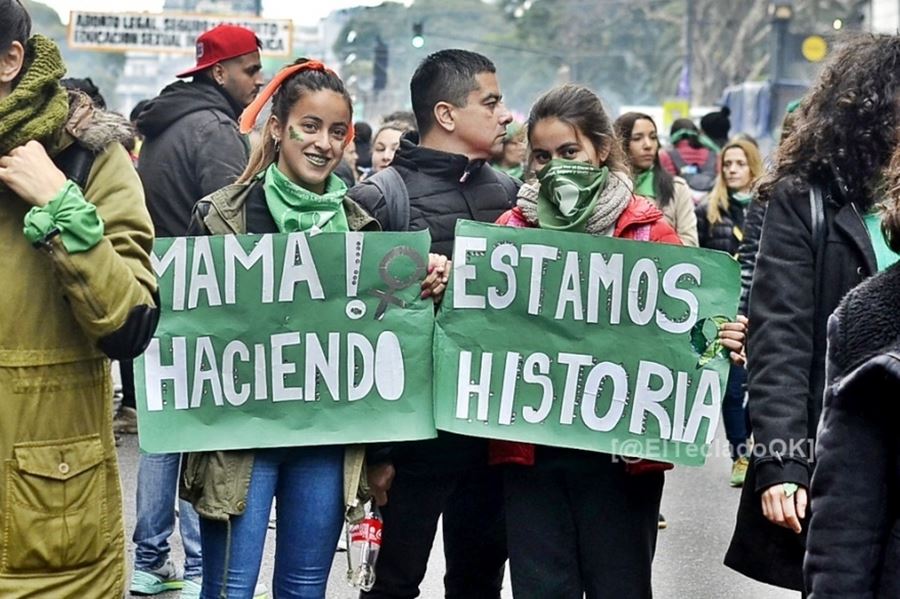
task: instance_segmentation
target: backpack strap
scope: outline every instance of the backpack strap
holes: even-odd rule
[[[80,144],[76,142],[67,147],[53,158],[53,161],[56,165],[66,176],[69,179],[76,183],[82,191],[85,189],[95,158],[95,154],[91,151]]]
[[[673,163],[679,175],[681,175],[685,166],[687,166],[687,164],[682,157],[674,145],[667,148],[666,151]]]
[[[708,153],[706,163],[701,167],[701,172],[712,174],[716,173],[718,154],[710,150]]]
[[[826,240],[826,235],[824,202],[822,188],[818,185],[814,184],[810,186],[809,194],[809,198],[811,217],[811,236],[813,241],[814,259],[815,297],[821,297],[821,287],[823,279],[822,274],[824,266],[824,259]]]
[[[385,200],[388,211],[388,222],[384,224],[384,230],[391,231],[408,231],[410,220],[410,199],[408,190],[405,182],[396,168],[390,166],[374,174],[366,180],[377,188]]]

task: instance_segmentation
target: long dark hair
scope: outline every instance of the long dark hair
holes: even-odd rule
[[[861,208],[867,209],[872,205],[881,174],[889,162],[897,144],[898,113],[897,102],[900,85],[900,37],[893,35],[858,35],[844,44],[834,53],[798,109],[797,126],[778,148],[773,166],[760,183],[759,198],[763,201],[768,200],[776,183],[787,177],[797,177],[805,181],[820,183],[835,182],[842,193],[835,200],[842,203],[855,199],[862,200]]]
[[[332,72],[327,70],[323,71],[310,69],[298,71],[283,82],[272,96],[271,115],[276,117],[282,125],[286,124],[292,107],[304,94],[322,90],[330,90],[341,94],[346,101],[352,117],[352,100],[340,78]],[[273,120],[269,117],[263,130],[260,142],[252,152],[247,166],[237,182],[244,183],[251,180],[278,159],[273,133]],[[292,64],[299,64],[309,61],[305,58],[300,58]]]
[[[654,189],[656,196],[656,202],[661,208],[667,206],[674,198],[674,177],[661,166],[659,158],[659,144],[657,140],[657,149],[651,169],[653,173]],[[647,120],[653,125],[654,131],[658,131],[655,121],[647,114],[636,112],[629,112],[622,115],[615,121],[614,126],[622,147],[623,152],[634,174],[634,167],[631,163],[629,146],[635,123],[639,120]]]
[[[612,172],[629,172],[610,120],[599,97],[592,91],[583,86],[575,84],[565,84],[545,92],[532,106],[526,125],[530,145],[532,131],[536,123],[546,118],[556,118],[575,128],[587,137],[597,150],[608,147],[609,151],[604,164]]]

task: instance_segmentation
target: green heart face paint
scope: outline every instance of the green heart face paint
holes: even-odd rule
[[[289,137],[292,141],[303,142],[305,138],[297,132],[294,127],[289,125],[288,129]]]

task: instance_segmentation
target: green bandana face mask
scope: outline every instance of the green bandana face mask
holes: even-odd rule
[[[324,194],[318,195],[294,183],[278,169],[274,163],[265,170],[264,190],[268,208],[281,233],[302,232],[348,232],[349,228],[343,204],[347,189],[345,184],[333,174],[329,175]]]
[[[599,200],[600,193],[605,187],[608,177],[608,167],[597,167],[587,163],[557,159],[553,159],[536,175],[540,184],[537,210],[540,227],[548,229],[584,232],[588,218],[593,212]]]

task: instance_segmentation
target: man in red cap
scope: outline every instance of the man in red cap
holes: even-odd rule
[[[249,157],[249,144],[239,132],[237,121],[243,109],[253,101],[261,86],[260,42],[251,30],[224,23],[200,35],[196,44],[196,66],[176,75],[180,78],[192,77],[191,82],[179,81],[164,88],[158,97],[150,101],[137,118],[137,128],[145,137],[138,166],[143,183],[147,203],[158,237],[185,236],[195,201],[214,191],[234,182],[246,167]],[[182,588],[181,598],[200,597],[201,555],[198,517],[190,503],[180,501],[180,530],[185,551],[184,571],[170,561],[168,540],[175,527],[175,498],[181,456],[177,454],[141,454],[137,485],[134,572],[130,589],[133,595],[151,595]]]
[[[150,101],[138,117],[137,128],[145,137],[139,164],[139,172],[143,180],[149,209],[159,236],[184,236],[194,203],[206,195],[235,181],[246,165],[249,157],[248,143],[238,132],[237,120],[244,108],[254,100],[263,82],[259,52],[260,42],[252,31],[238,26],[222,24],[200,35],[196,44],[196,66],[178,74],[178,78],[193,77],[191,82],[178,81],[164,88],[158,97]]]

